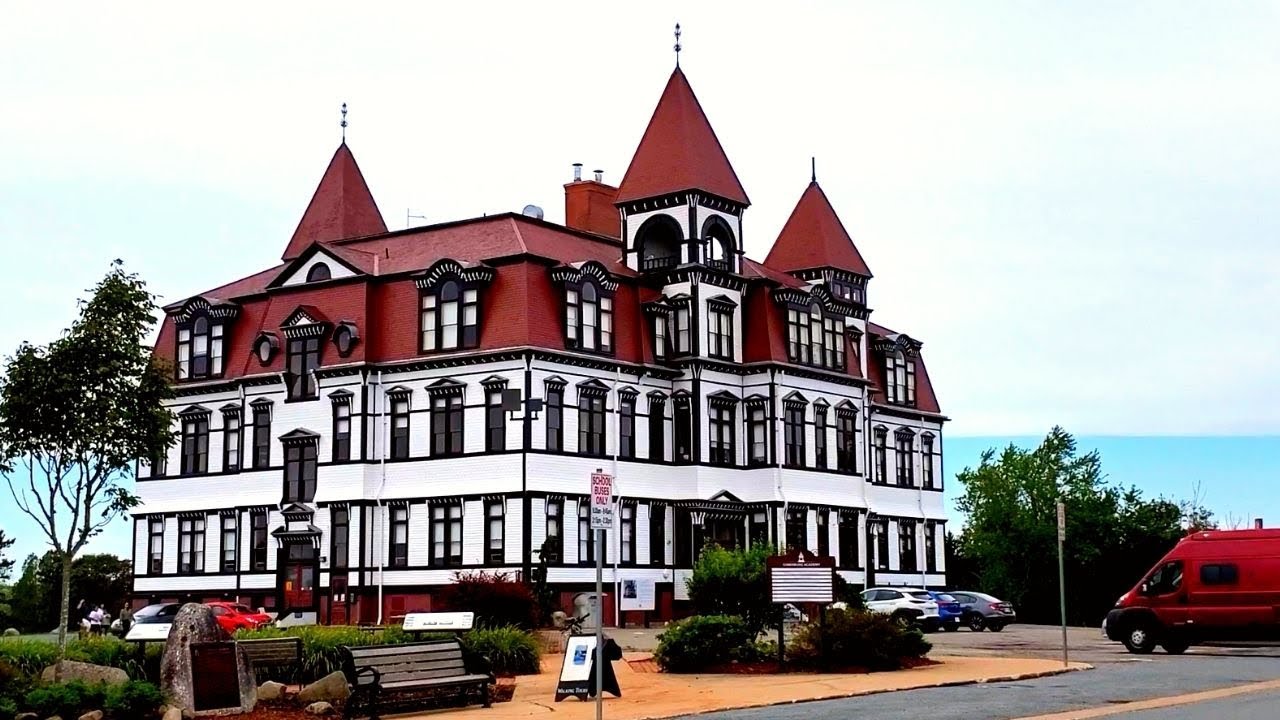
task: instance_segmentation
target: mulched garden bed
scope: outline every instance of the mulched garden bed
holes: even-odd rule
[[[406,696],[403,706],[387,706],[387,713],[425,711],[457,706],[457,692],[439,691]],[[291,704],[261,703],[251,713],[227,716],[236,720],[313,720],[316,716],[306,714],[303,708]],[[514,682],[499,680],[498,684],[490,685],[490,698],[493,703],[508,702],[512,699],[515,689]],[[329,717],[341,717],[342,709],[341,704],[335,704],[335,714]]]

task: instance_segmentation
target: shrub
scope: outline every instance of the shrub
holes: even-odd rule
[[[774,627],[781,621],[780,608],[770,601],[766,561],[773,553],[772,547],[755,545],[745,550],[729,550],[713,546],[704,548],[695,565],[688,585],[689,597],[695,613],[699,615],[732,615],[741,618],[753,637],[767,627]]]
[[[753,661],[762,659],[761,652],[767,652],[767,646],[757,646],[757,635],[742,618],[735,616],[711,615],[707,616],[695,616],[673,623],[659,637],[659,644],[653,658],[664,671],[676,673],[696,672],[712,666],[734,661]]]
[[[58,716],[64,718],[76,718],[91,710],[103,708],[107,687],[103,684],[88,684],[81,681],[70,682],[41,685],[29,691],[21,705],[24,710],[34,712],[41,717]]]
[[[527,629],[536,628],[539,618],[538,602],[529,586],[501,572],[468,571],[455,573],[453,584],[445,587],[441,594],[441,609],[448,611],[474,612],[477,626],[495,627],[512,626]]]
[[[800,665],[815,666],[821,661],[823,643],[826,645],[828,662],[832,667],[859,667],[874,671],[900,669],[907,659],[922,658],[932,647],[917,630],[902,628],[887,615],[859,610],[831,610],[827,611],[826,626],[811,622],[799,627],[787,651],[787,656]]]
[[[131,681],[127,683],[110,687],[107,691],[103,708],[107,716],[115,720],[138,720],[155,717],[164,701],[161,691],[152,683],[140,681]]]
[[[464,648],[469,652],[487,657],[492,665],[493,672],[498,675],[513,675],[536,674],[540,671],[541,646],[539,638],[533,633],[513,626],[478,628],[467,633],[461,638]]]
[[[143,665],[139,661],[137,645],[113,637],[97,636],[69,641],[66,656],[70,659],[123,669],[134,680],[147,680]]]
[[[10,663],[0,660],[0,718],[7,718],[17,714],[19,701],[23,698],[30,688],[30,678],[22,673]]]
[[[58,660],[58,649],[56,644],[43,640],[12,638],[0,638],[0,660],[8,664],[18,672],[26,676],[38,676],[41,671]]]

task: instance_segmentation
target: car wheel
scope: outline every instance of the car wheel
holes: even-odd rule
[[[905,612],[900,612],[892,614],[891,619],[894,623],[903,628],[910,627],[912,623],[912,620],[909,614]]]
[[[1179,655],[1185,652],[1189,647],[1189,643],[1180,640],[1176,641],[1170,641],[1162,643],[1161,647],[1167,653],[1171,655]]]
[[[974,614],[970,615],[967,621],[967,626],[974,632],[981,632],[985,626],[985,619],[981,614]]]
[[[995,622],[988,624],[988,628],[989,628],[991,632],[1001,632],[1005,627],[1004,623]]]
[[[1152,652],[1156,645],[1154,628],[1150,622],[1144,621],[1137,621],[1129,626],[1122,639],[1123,643],[1129,652],[1135,654],[1148,654]]]

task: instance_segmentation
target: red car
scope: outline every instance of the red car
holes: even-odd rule
[[[248,607],[240,604],[219,601],[204,603],[213,610],[217,623],[230,635],[241,629],[254,629],[272,622],[273,618],[269,615],[255,611]]]

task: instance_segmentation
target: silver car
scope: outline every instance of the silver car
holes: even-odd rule
[[[1016,620],[1016,615],[1012,604],[984,593],[969,591],[951,591],[947,593],[961,603],[962,609],[961,622],[969,627],[972,631],[979,632],[986,628],[997,633]]]

